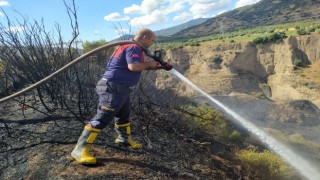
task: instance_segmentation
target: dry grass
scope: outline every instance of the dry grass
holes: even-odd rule
[[[316,83],[314,84],[320,85],[320,60],[312,64],[306,68],[304,68],[302,72],[302,76],[303,76],[311,82]]]
[[[317,61],[312,64],[308,66],[303,68],[299,68],[299,69],[300,70],[296,71],[295,78],[295,83],[294,87],[296,87],[303,86],[309,88],[307,89],[312,89],[317,91],[320,90],[320,61]]]
[[[200,64],[192,64],[190,67],[188,72],[192,75],[195,74],[199,73],[201,66]]]

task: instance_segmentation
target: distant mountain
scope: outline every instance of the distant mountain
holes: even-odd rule
[[[169,28],[156,31],[154,32],[159,36],[169,36],[174,34],[184,29],[201,24],[202,23],[209,19],[210,18],[199,18],[197,19],[191,20],[185,23],[172,27]]]
[[[242,28],[247,27],[252,27],[266,25],[278,24],[302,20],[311,19],[320,19],[320,0],[262,0],[255,4],[248,6],[243,7],[227,12],[215,17],[210,19],[199,25],[193,26],[185,29],[175,34],[174,33],[174,37],[196,37],[208,35],[218,33],[231,31]]]
[[[169,36],[174,34],[184,29],[201,24],[202,23],[209,19],[210,18],[200,18],[192,20],[191,20],[185,23],[172,27],[169,28],[156,31],[155,32],[156,35],[159,36]],[[134,37],[134,35],[127,34],[120,36],[120,37],[113,40],[110,42],[124,40],[129,40],[129,39]]]
[[[123,35],[113,40],[110,41],[112,42],[117,41],[128,40],[134,38],[134,35],[128,34],[124,34],[126,35]]]

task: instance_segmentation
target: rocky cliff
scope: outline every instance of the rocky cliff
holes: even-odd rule
[[[166,53],[167,59],[175,64],[175,68],[180,72],[185,74],[192,81],[207,92],[216,95],[229,95],[233,93],[238,93],[256,96],[270,99],[276,101],[288,101],[302,99],[309,100],[320,108],[320,89],[316,86],[308,86],[314,79],[308,79],[300,72],[306,71],[311,67],[319,65],[320,59],[320,52],[319,48],[320,42],[320,35],[309,35],[307,36],[291,36],[287,38],[282,42],[277,44],[257,45],[250,42],[234,43],[225,43],[194,47],[185,47],[181,49],[169,50]],[[162,87],[172,79],[168,78],[166,83],[157,82],[159,87]],[[179,90],[183,93],[188,92],[188,87],[184,87]],[[297,63],[304,68],[302,70],[295,67]]]
[[[192,47],[185,47],[181,49],[169,50],[166,53],[167,60],[175,63],[175,69],[184,75],[203,90],[219,101],[225,106],[231,109],[245,119],[253,123],[258,127],[266,131],[270,129],[275,130],[276,134],[271,134],[285,144],[292,148],[311,162],[315,164],[315,167],[320,168],[320,162],[318,146],[320,142],[319,134],[320,126],[320,53],[319,47],[320,43],[320,36],[315,34],[306,36],[291,36],[279,43],[262,45],[256,45],[250,42],[228,43],[213,44],[204,46]],[[199,94],[194,91],[190,86],[180,82],[174,75],[166,74],[161,74],[162,77],[158,78],[156,85],[160,88],[170,88],[175,87],[179,94],[197,97]],[[302,141],[290,139],[297,136],[301,137]],[[277,132],[285,135],[282,139]],[[228,113],[224,112],[225,115],[232,120]],[[237,118],[233,122],[238,123]],[[308,143],[314,145],[309,146]]]

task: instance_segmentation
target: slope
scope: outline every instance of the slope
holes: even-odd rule
[[[202,36],[224,32],[228,32],[236,30],[241,28],[248,27],[252,27],[264,25],[280,24],[283,23],[309,19],[320,19],[320,0],[293,0],[289,1],[283,0],[263,0],[255,4],[239,8],[222,14],[208,20],[204,23],[197,26],[191,27],[184,30],[174,35],[176,37],[195,37]]]

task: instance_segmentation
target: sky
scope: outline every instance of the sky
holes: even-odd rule
[[[77,10],[77,16],[79,28],[79,39],[85,41],[94,41],[103,39],[109,41],[115,39],[122,34],[135,34],[139,28],[148,28],[155,31],[175,26],[186,22],[193,19],[202,18],[209,18],[214,17],[224,12],[229,11],[242,6],[253,4],[261,0],[90,0],[75,0],[75,6]],[[66,40],[72,36],[71,26],[71,22],[67,13],[67,10],[63,0],[0,0],[0,22],[9,30],[15,31],[24,30],[21,21],[22,17],[30,22],[38,21],[39,22],[43,19],[46,29],[53,30],[55,25],[59,24],[63,36]],[[12,22],[16,19],[21,23],[14,23],[10,28],[7,24],[5,13]],[[65,0],[66,4],[71,4],[72,0]]]

